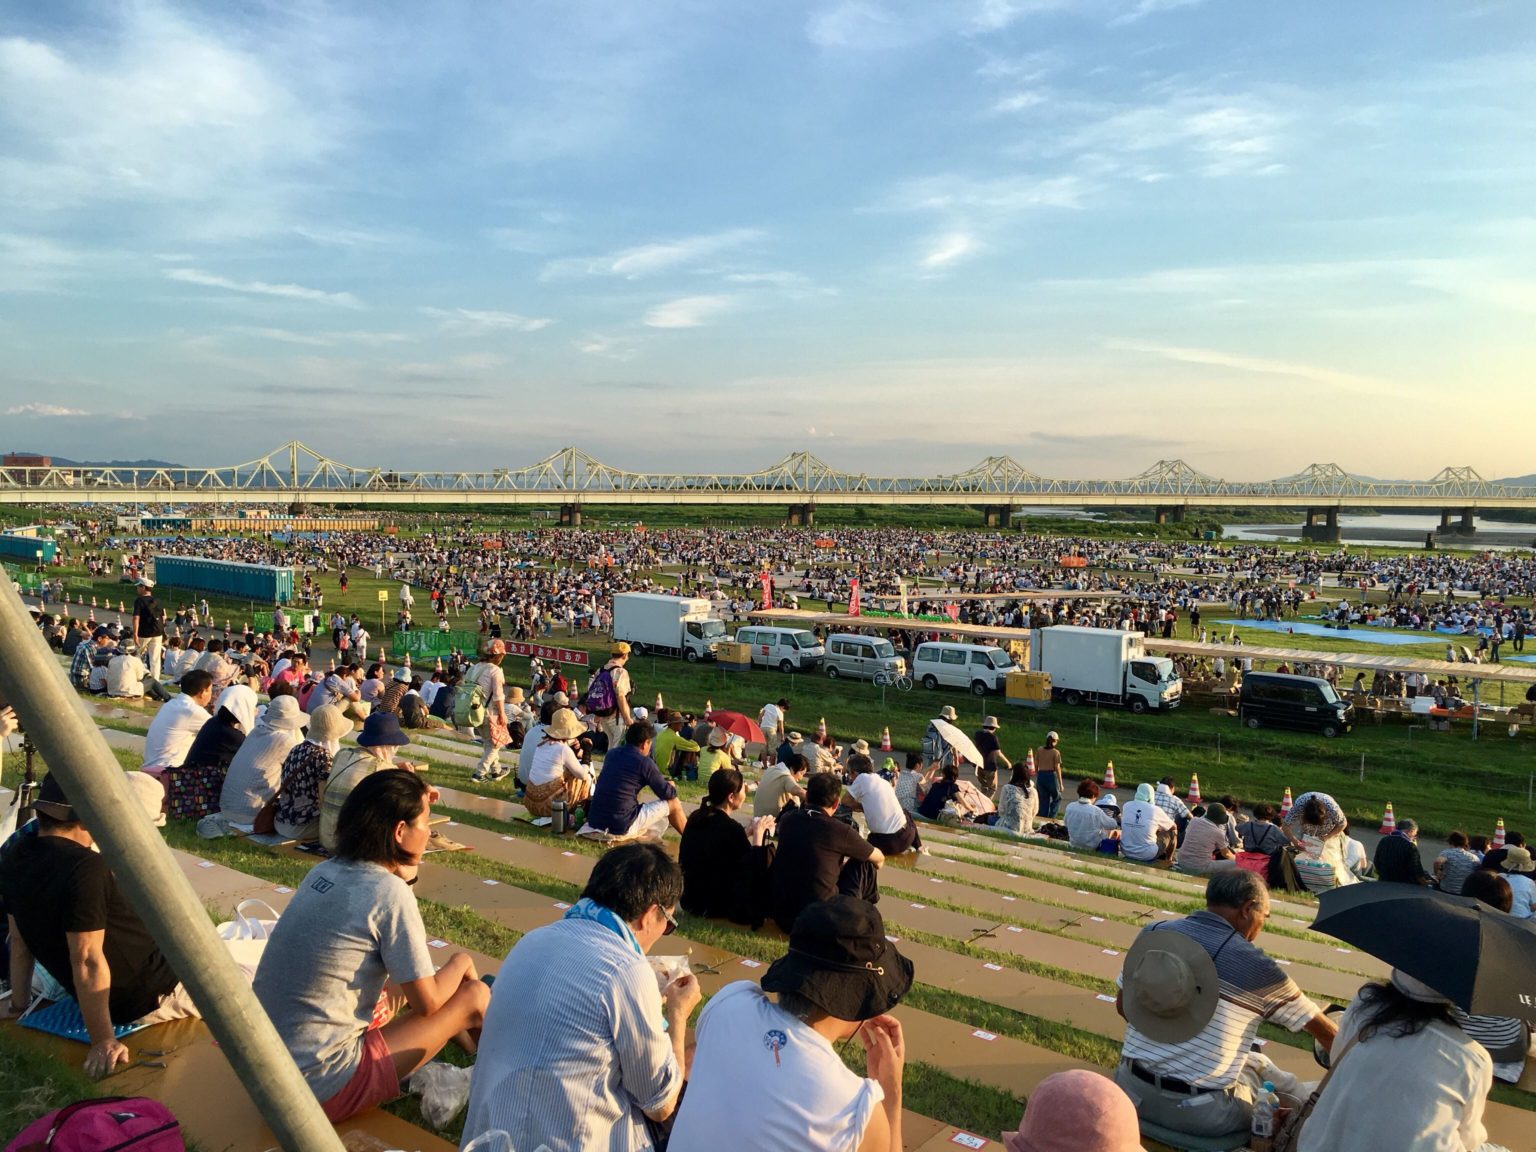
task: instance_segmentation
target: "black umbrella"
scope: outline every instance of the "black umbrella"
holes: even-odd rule
[[[1516,918],[1473,899],[1406,884],[1377,882],[1352,885],[1322,892],[1314,930],[1333,936],[1385,961],[1441,993],[1470,1014],[1530,1018],[1536,1011],[1536,921]]]

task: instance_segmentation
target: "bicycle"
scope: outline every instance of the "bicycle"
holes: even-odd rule
[[[889,671],[882,670],[873,676],[873,685],[880,687],[893,687],[902,692],[908,692],[913,688],[913,682],[911,677],[904,674],[898,675]]]

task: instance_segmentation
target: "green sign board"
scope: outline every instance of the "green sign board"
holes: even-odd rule
[[[880,619],[892,619],[950,624],[955,623],[953,619],[946,615],[912,615],[886,611],[865,609],[860,612],[860,617]],[[858,617],[850,617],[851,621],[860,618]]]
[[[397,631],[392,634],[390,648],[391,656],[397,659],[409,654],[415,662],[425,658],[446,657],[455,649],[461,652],[474,653],[478,650],[479,638],[478,633],[463,631],[422,630]]]
[[[274,625],[274,612],[267,610],[257,610],[252,613],[252,624],[255,631],[259,633],[272,633]]]

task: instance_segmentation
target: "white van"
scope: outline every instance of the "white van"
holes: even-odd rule
[[[825,670],[828,677],[835,679],[841,676],[872,680],[877,673],[885,672],[894,677],[904,676],[907,672],[905,659],[898,655],[890,641],[879,637],[853,634],[832,634],[826,640]]]
[[[913,678],[931,690],[944,686],[967,689],[979,696],[991,691],[1003,691],[1007,674],[1017,669],[1013,657],[1005,650],[994,646],[952,642],[926,642],[919,645],[914,655]]]
[[[735,642],[750,645],[752,664],[768,667],[775,667],[782,672],[811,671],[820,665],[825,655],[825,649],[809,630],[774,627],[750,627],[741,629],[735,635]]]

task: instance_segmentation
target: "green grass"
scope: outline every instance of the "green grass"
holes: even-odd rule
[[[68,1064],[41,1050],[27,1038],[11,1028],[0,1030],[0,1136],[7,1139],[41,1116],[76,1101],[101,1095],[105,1089],[87,1076],[78,1064]]]

